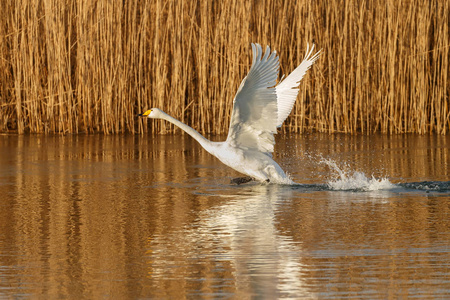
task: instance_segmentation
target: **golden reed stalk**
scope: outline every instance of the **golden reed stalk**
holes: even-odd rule
[[[357,133],[431,133],[446,134],[450,128],[449,95],[450,19],[450,1],[376,1],[300,0],[295,2],[266,0],[260,1],[192,1],[158,0],[148,1],[2,0],[0,26],[0,131],[60,133],[93,132],[115,133],[122,132],[140,133],[150,131],[156,133],[180,132],[168,123],[144,121],[134,117],[137,113],[152,107],[158,107],[203,133],[222,134],[227,132],[233,97],[251,62],[250,42],[258,42],[278,50],[281,58],[281,73],[289,73],[300,63],[308,42],[313,42],[324,52],[303,80],[297,102],[290,117],[283,127],[283,131],[296,132],[312,131]]]

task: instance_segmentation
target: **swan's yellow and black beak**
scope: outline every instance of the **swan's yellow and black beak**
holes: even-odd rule
[[[138,114],[137,117],[148,117],[148,116],[151,112],[151,110],[147,110],[146,112]]]

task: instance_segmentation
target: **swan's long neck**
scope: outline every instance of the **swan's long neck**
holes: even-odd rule
[[[180,121],[165,113],[164,112],[161,118],[173,124],[181,129],[192,137],[197,141],[199,142],[202,147],[206,150],[211,153],[212,147],[212,142],[207,139],[204,137],[197,131],[191,127],[185,124]]]

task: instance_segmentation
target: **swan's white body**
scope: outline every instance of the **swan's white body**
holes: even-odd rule
[[[168,115],[159,109],[153,108],[140,115],[144,117],[162,119],[170,122],[179,127],[199,142],[203,148],[216,157],[222,162],[237,171],[260,181],[282,184],[293,184],[291,180],[282,169],[272,158],[275,142],[274,135],[278,127],[280,127],[291,111],[299,91],[298,86],[301,79],[320,54],[320,51],[313,55],[314,45],[310,51],[308,46],[305,57],[301,64],[288,76],[275,87],[279,69],[279,61],[275,51],[271,53],[269,47],[267,47],[263,58],[261,45],[252,44],[253,60],[249,73],[243,80],[235,97],[228,136],[225,142],[212,142],[208,140],[195,130],[187,125]]]

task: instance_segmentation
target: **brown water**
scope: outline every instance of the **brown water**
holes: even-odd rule
[[[239,175],[202,150],[198,144],[187,136],[83,136],[0,135],[0,299],[133,299],[226,298],[235,299],[258,298],[364,298],[368,299],[409,298],[443,299],[450,297],[450,136],[357,136],[313,134],[309,135],[277,137],[276,159],[300,186],[264,185],[253,183],[237,186],[229,185],[230,179]]]

